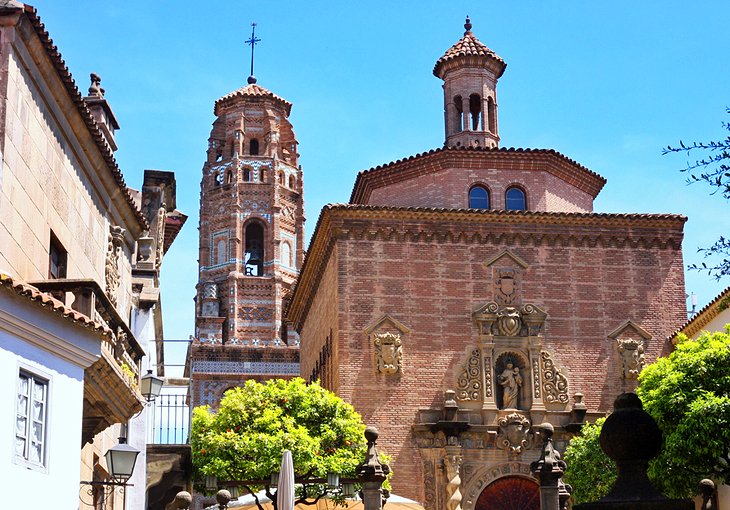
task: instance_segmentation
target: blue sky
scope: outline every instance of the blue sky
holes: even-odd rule
[[[730,16],[730,3],[709,1],[577,2],[418,1],[196,2],[166,0],[140,3],[75,0],[38,0],[34,4],[84,93],[90,72],[99,72],[108,99],[120,123],[117,158],[130,186],[139,188],[144,168],[174,170],[177,177],[178,207],[191,217],[165,260],[162,274],[166,338],[183,340],[193,333],[198,244],[197,237],[199,185],[215,99],[244,85],[249,72],[249,48],[242,43],[250,36],[250,22],[257,22],[256,74],[258,83],[294,103],[291,117],[300,145],[304,177],[308,238],[324,204],[347,202],[357,171],[441,146],[444,138],[441,82],[431,74],[434,63],[463,33],[464,15],[470,14],[476,36],[509,64],[498,86],[499,122],[502,147],[553,148],[606,177],[608,182],[595,203],[596,212],[678,213],[688,216],[684,245],[685,263],[702,261],[696,250],[730,231],[727,202],[700,185],[687,186],[679,169],[686,165],[686,156],[661,156],[661,147],[683,141],[716,139],[727,135],[720,123],[728,119],[730,68],[725,60],[730,38],[725,22]],[[687,291],[697,293],[700,308],[730,284],[692,271],[687,272]]]

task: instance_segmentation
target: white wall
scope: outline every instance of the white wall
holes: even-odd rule
[[[84,367],[95,359],[95,350],[99,352],[99,339],[90,331],[71,323],[25,298],[16,296],[6,289],[0,289],[0,389],[0,453],[0,470],[9,490],[5,490],[3,507],[27,506],[29,494],[34,499],[41,498],[43,493],[51,496],[54,507],[74,509],[79,507],[79,485],[81,429],[83,406],[83,387]],[[17,463],[14,451],[17,379],[20,367],[49,380],[49,387],[47,415],[45,468],[31,468]]]

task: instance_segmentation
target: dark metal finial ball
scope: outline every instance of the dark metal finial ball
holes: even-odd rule
[[[374,443],[377,439],[379,437],[379,433],[376,427],[372,426],[370,426],[365,429],[364,435],[369,444],[370,443]]]
[[[254,75],[250,75],[247,80],[247,83],[250,84],[255,84],[257,81],[256,77]]]
[[[619,463],[626,461],[637,460],[648,461],[657,456],[661,448],[662,442],[661,432],[654,419],[644,411],[640,399],[634,393],[625,393],[618,396],[614,403],[614,412],[608,416],[603,426],[599,439],[601,447],[608,457]]]
[[[467,15],[464,27],[467,32],[470,32],[472,28],[472,23],[471,25],[470,17]]]

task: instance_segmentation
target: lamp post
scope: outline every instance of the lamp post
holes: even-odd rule
[[[109,474],[109,480],[103,481],[96,480],[80,482],[81,487],[80,500],[88,505],[94,505],[100,502],[102,507],[106,505],[105,501],[116,492],[123,495],[126,487],[131,486],[127,482],[133,473],[137,457],[140,451],[126,443],[126,437],[121,436],[117,445],[109,449],[104,456],[106,461]],[[86,501],[83,496],[84,491],[91,499],[91,501]]]

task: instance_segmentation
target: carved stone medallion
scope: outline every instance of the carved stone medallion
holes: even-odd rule
[[[374,334],[374,344],[376,356],[376,372],[389,375],[402,373],[402,342],[400,334],[394,334],[389,332]]]
[[[643,341],[635,339],[617,339],[617,345],[622,365],[622,374],[624,379],[636,379],[644,365],[645,361]]]
[[[505,450],[511,455],[519,455],[529,448],[531,444],[530,422],[524,415],[517,413],[513,413],[502,417],[498,420],[499,429],[496,442],[498,448]]]
[[[521,320],[519,311],[513,307],[505,307],[497,313],[497,323],[498,333],[503,336],[515,336],[519,335],[521,327]]]

